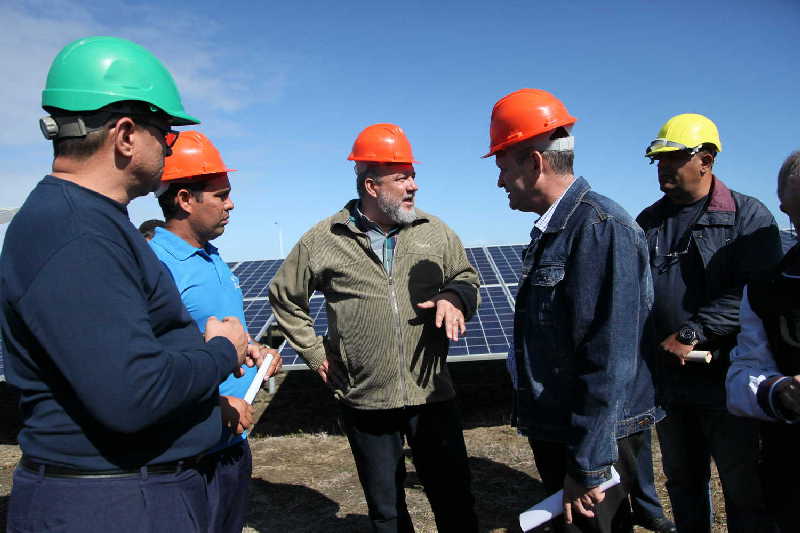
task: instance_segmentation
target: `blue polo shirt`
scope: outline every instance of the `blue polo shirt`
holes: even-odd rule
[[[156,228],[154,236],[149,242],[156,255],[171,273],[186,308],[202,333],[209,317],[214,316],[220,320],[226,316],[236,316],[246,326],[243,308],[243,298],[238,279],[219,255],[217,248],[208,242],[204,248],[195,248],[178,236],[163,228]],[[239,379],[230,374],[219,386],[219,394],[243,398],[257,371],[257,367],[248,367],[244,365],[245,375]],[[235,443],[246,437],[231,434],[227,429],[223,428],[223,441],[228,444]],[[214,449],[219,449],[225,446],[218,446]]]

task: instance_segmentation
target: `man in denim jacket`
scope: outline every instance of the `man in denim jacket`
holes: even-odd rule
[[[729,189],[713,172],[714,161],[722,146],[715,123],[700,114],[680,114],[666,121],[644,155],[657,162],[659,186],[664,195],[636,218],[645,232],[650,250],[655,299],[653,315],[655,334],[654,374],[659,404],[666,410],[666,418],[657,426],[667,487],[678,531],[711,532],[709,488],[711,457],[717,466],[724,495],[728,529],[732,533],[749,533],[772,530],[765,513],[758,472],[759,441],[757,421],[732,416],[726,409],[725,378],[730,363],[729,354],[739,330],[739,309],[743,287],[777,264],[781,256],[780,238],[773,216],[759,200]],[[711,351],[711,363],[685,361],[690,351]]]
[[[643,232],[622,208],[611,200],[592,191],[585,179],[572,176],[573,140],[569,132],[576,119],[569,114],[560,101],[545,91],[524,88],[499,100],[492,113],[490,152],[500,170],[498,185],[507,191],[511,209],[541,214],[531,233],[533,239],[525,254],[515,313],[515,350],[510,359],[515,385],[513,424],[528,437],[542,481],[551,493],[564,487],[564,531],[632,531],[627,487],[637,454],[644,442],[640,434],[657,420],[651,376],[641,347],[649,340],[648,318],[653,298],[647,248]],[[598,486],[611,477],[612,464],[620,474],[623,483],[604,492]]]

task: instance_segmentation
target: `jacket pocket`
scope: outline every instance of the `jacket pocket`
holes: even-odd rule
[[[543,327],[552,327],[554,324],[556,293],[558,289],[558,284],[564,279],[565,271],[563,265],[553,265],[537,268],[531,275],[531,285],[535,296],[537,317],[539,325]]]

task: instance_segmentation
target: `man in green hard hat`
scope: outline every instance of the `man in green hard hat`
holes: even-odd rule
[[[91,37],[68,44],[53,61],[43,93],[43,108],[50,114],[39,123],[46,138],[54,141],[53,171],[35,187],[7,231],[0,263],[0,326],[6,346],[5,374],[8,381],[20,389],[24,426],[18,437],[23,454],[15,473],[8,513],[8,531],[138,531],[191,532],[208,530],[208,506],[203,473],[215,467],[197,458],[217,442],[222,431],[217,386],[246,360],[247,336],[237,318],[209,318],[203,336],[185,309],[173,281],[127,216],[126,205],[133,199],[157,188],[166,156],[177,135],[170,127],[197,123],[196,119],[185,113],[174,80],[157,58],[136,43],[112,37]]]

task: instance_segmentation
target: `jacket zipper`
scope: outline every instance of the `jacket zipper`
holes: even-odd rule
[[[388,286],[391,304],[396,320],[396,337],[398,349],[399,379],[399,384],[401,399],[404,406],[406,402],[406,393],[404,379],[404,358],[402,341],[400,316],[393,277],[391,271],[388,275]],[[393,257],[392,266],[392,271],[394,266],[394,259]]]
[[[399,383],[400,396],[404,406],[406,402],[406,389],[404,381],[404,363],[401,328],[401,320],[394,282],[393,273],[399,240],[397,239],[395,245],[392,262],[391,271],[387,273],[383,266],[383,262],[374,252],[369,242],[361,245],[367,251],[368,255],[372,255],[386,275],[388,283],[387,287],[391,306],[396,320],[396,341],[398,349]],[[370,239],[365,235],[367,241]]]

